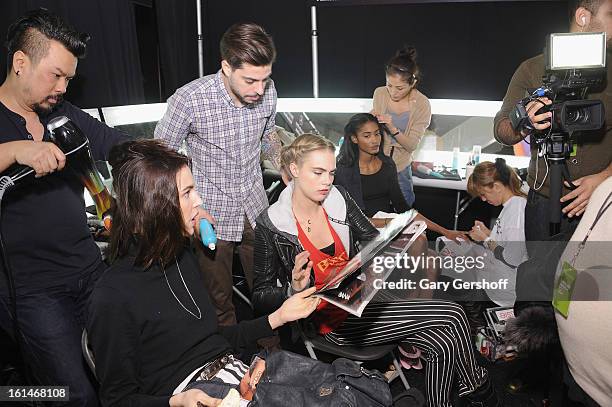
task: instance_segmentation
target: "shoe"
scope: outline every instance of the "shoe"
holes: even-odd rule
[[[403,368],[408,370],[410,369],[421,370],[423,367],[422,363],[420,358],[406,358],[402,356],[400,360],[400,362]]]
[[[415,346],[409,345],[405,345],[406,347],[399,345],[398,348],[400,352],[400,362],[403,368],[408,370],[409,369],[421,370],[423,367],[421,360],[421,350]]]
[[[418,348],[414,346],[410,345],[406,345],[406,348],[403,347],[405,346],[399,345],[398,348],[401,354],[406,357],[411,359],[418,358],[421,356],[421,350]]]
[[[495,389],[489,378],[479,387],[471,393],[464,396],[468,402],[470,407],[503,407],[501,400],[498,397]]]

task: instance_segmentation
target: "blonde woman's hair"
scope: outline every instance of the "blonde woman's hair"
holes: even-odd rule
[[[329,140],[319,135],[308,133],[306,133],[299,136],[289,145],[282,148],[281,153],[281,171],[285,173],[290,180],[292,177],[289,169],[290,163],[296,163],[298,166],[302,164],[306,155],[314,151],[325,150],[335,152],[335,145]]]
[[[473,172],[470,176],[467,183],[467,190],[470,195],[476,197],[481,195],[483,188],[488,187],[492,187],[496,181],[509,188],[515,196],[527,197],[521,189],[521,180],[513,168],[507,165],[505,160],[501,158],[497,158],[495,162],[485,161],[476,165]]]

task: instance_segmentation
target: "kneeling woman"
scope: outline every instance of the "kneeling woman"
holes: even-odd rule
[[[230,355],[256,342],[260,338],[272,335],[273,330],[287,322],[307,316],[316,308],[318,300],[306,297],[313,291],[291,297],[276,311],[264,317],[227,327],[218,327],[216,313],[202,280],[198,264],[188,246],[188,238],[193,235],[201,200],[195,189],[188,158],[153,140],[126,142],[114,148],[111,154],[116,199],[111,233],[110,252],[114,262],[97,284],[93,294],[88,325],[89,340],[93,349],[102,405],[157,406],[217,406],[221,401],[197,389],[183,390],[197,380],[205,380],[211,389],[221,389],[220,398],[228,388],[214,383],[238,384],[247,367]]]
[[[516,298],[516,282],[518,266],[528,259],[526,244],[524,219],[525,217],[526,195],[521,189],[521,180],[511,167],[507,165],[504,159],[496,158],[495,163],[486,161],[477,165],[468,180],[467,189],[472,196],[478,197],[494,206],[504,206],[491,230],[487,228],[485,224],[477,220],[468,235],[475,241],[481,242],[485,248],[491,251],[493,255],[486,257],[486,267],[478,272],[478,277],[492,282],[506,280],[508,284],[505,290],[497,290],[489,289],[479,295],[481,306],[485,300],[490,300],[501,306],[509,307],[514,305]]]
[[[318,286],[325,280],[327,265],[340,266],[357,253],[356,243],[371,240],[378,232],[343,188],[333,186],[335,170],[334,144],[319,136],[307,134],[297,137],[290,146],[284,147],[281,156],[282,165],[292,179],[275,204],[257,218],[255,250],[255,275],[253,301],[256,311],[261,314],[276,310],[289,295],[300,292],[313,285]],[[319,333],[334,344],[362,346],[405,342],[419,347],[425,352],[426,363],[428,406],[450,406],[449,396],[453,379],[458,381],[460,395],[468,395],[469,401],[488,402],[479,405],[496,405],[496,397],[488,380],[486,370],[478,366],[475,360],[466,317],[460,306],[452,302],[412,300],[370,303],[359,319],[328,303],[322,301],[311,318]]]

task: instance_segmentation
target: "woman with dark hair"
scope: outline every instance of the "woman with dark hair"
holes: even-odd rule
[[[292,296],[271,314],[235,325],[218,327],[216,313],[202,280],[197,261],[188,245],[190,237],[194,234],[196,218],[201,200],[195,189],[188,158],[166,147],[162,142],[154,140],[130,141],[114,148],[111,154],[116,200],[113,209],[113,224],[111,232],[110,253],[113,264],[99,281],[93,293],[88,324],[89,339],[95,357],[97,377],[100,383],[100,398],[103,406],[238,406],[220,402],[233,387],[237,387],[248,368],[232,354],[252,345],[260,338],[272,336],[273,330],[286,323],[309,315],[317,306],[319,300],[309,297],[313,289]]]
[[[403,196],[398,184],[396,166],[383,152],[382,126],[377,122],[376,117],[368,113],[360,113],[351,117],[344,128],[344,140],[337,158],[336,175],[334,179],[334,184],[343,186],[350,194],[360,208],[376,227],[385,227],[389,219],[371,219],[379,211],[390,213],[401,213],[410,209]]]
[[[497,158],[495,163],[487,161],[478,164],[468,179],[467,188],[470,195],[480,198],[493,206],[504,206],[491,230],[487,228],[485,224],[477,220],[469,233],[473,241],[482,242],[485,249],[491,252],[494,256],[488,256],[486,266],[482,271],[481,277],[485,277],[488,281],[507,280],[509,285],[503,290],[490,290],[486,291],[487,298],[501,306],[513,306],[516,299],[516,293],[515,289],[517,268],[522,263],[528,259],[525,238],[524,216],[526,203],[526,195],[521,189],[521,180],[512,168],[501,158]]]
[[[411,164],[412,156],[431,121],[431,108],[428,98],[419,91],[416,87],[421,78],[420,70],[416,62],[417,53],[415,47],[407,46],[398,51],[385,67],[386,81],[386,86],[375,89],[373,96],[373,113],[380,123],[384,124],[389,131],[384,133],[385,144],[384,153],[393,159],[397,167],[399,184],[408,205],[412,206],[415,199],[413,190]]]
[[[344,188],[332,185],[336,168],[333,143],[319,135],[303,134],[281,150],[281,165],[292,179],[280,195],[278,200],[257,218],[255,233],[255,273],[253,303],[256,313],[263,314],[275,310],[291,294],[324,284],[332,269],[340,268],[356,255],[358,245],[376,236],[378,232],[365,216]],[[460,393],[476,406],[497,406],[497,399],[485,369],[477,365],[465,314],[459,305],[449,301],[427,300],[369,302],[359,318],[323,300],[309,320],[317,333],[336,345],[365,346],[393,343],[410,343],[422,349],[426,360],[426,391],[429,406],[449,407],[452,383],[456,381]]]
[[[378,122],[374,115],[367,113],[359,113],[350,118],[344,129],[344,140],[337,158],[337,165],[334,184],[343,186],[349,193],[360,208],[376,227],[384,227],[391,220],[387,218],[371,218],[379,211],[390,213],[401,213],[410,209],[400,189],[395,162],[384,154],[384,142],[382,126]],[[465,237],[465,232],[451,231],[418,214],[416,219],[425,221],[429,229],[446,237],[454,240],[460,237]]]

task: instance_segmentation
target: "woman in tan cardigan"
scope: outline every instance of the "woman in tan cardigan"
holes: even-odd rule
[[[397,52],[386,65],[386,86],[375,89],[373,96],[373,109],[371,113],[375,115],[380,123],[384,123],[389,128],[385,135],[384,153],[392,158],[396,164],[398,171],[398,181],[408,204],[412,206],[415,199],[412,183],[412,175],[411,168],[412,156],[431,120],[431,108],[428,98],[415,88],[420,79],[420,71],[416,61],[416,49],[412,47],[405,47]]]

